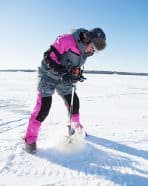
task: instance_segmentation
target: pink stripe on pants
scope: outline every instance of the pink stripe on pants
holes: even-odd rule
[[[30,144],[37,141],[37,139],[40,127],[41,126],[41,122],[37,120],[36,121],[36,117],[37,117],[39,113],[41,108],[41,105],[42,99],[40,91],[38,94],[36,106],[34,108],[33,113],[32,113],[30,118],[29,121],[28,127],[26,132],[25,139],[28,144]]]

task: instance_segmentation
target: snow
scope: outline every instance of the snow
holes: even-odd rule
[[[29,116],[35,104],[36,98],[36,93],[37,77],[36,72],[0,72],[0,151],[0,186],[14,185],[25,186],[91,186],[148,186],[148,106],[147,102],[148,98],[148,76],[130,76],[108,75],[86,75],[88,79],[83,83],[78,83],[77,92],[81,101],[80,113],[81,111],[81,121],[89,135],[85,141],[81,139],[72,144],[66,144],[63,137],[66,131],[67,117],[67,112],[62,100],[56,93],[53,97],[53,104],[49,116],[42,125],[38,141],[38,152],[34,155],[29,154],[24,151],[22,138],[25,133]]]

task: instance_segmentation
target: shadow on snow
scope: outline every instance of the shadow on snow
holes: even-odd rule
[[[113,155],[112,153],[103,151],[104,150],[95,147],[96,145],[100,145],[104,147],[122,152],[132,155],[148,159],[148,153],[147,151],[139,150],[127,146],[113,141],[102,138],[97,137],[95,136],[89,135],[87,139],[87,143],[84,149],[80,152],[69,154],[62,153],[55,149],[39,149],[38,153],[35,155],[43,159],[45,159],[52,162],[79,172],[83,172],[85,175],[89,175],[102,176],[107,179],[112,181],[115,183],[123,185],[126,183],[128,185],[136,185],[147,186],[148,184],[148,178],[134,174],[123,173],[117,170],[121,167],[124,168],[136,171],[139,173],[148,174],[148,172],[146,171],[141,170],[133,166],[134,162],[130,159],[126,157],[118,155]]]

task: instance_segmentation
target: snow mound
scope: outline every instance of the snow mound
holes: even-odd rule
[[[58,126],[51,126],[49,125],[47,132],[46,130],[47,135],[45,135],[48,140],[44,140],[42,145],[42,143],[39,145],[42,146],[46,149],[48,148],[53,149],[60,153],[72,154],[79,153],[85,150],[86,145],[85,138],[83,133],[81,134],[76,133],[76,134],[71,137],[71,143],[69,143],[69,137],[67,135],[67,127],[64,127],[60,125]]]

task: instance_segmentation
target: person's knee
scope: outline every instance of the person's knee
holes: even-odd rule
[[[40,112],[36,119],[41,122],[43,122],[48,115],[49,112],[45,111],[47,112]]]
[[[72,114],[80,113],[79,112],[79,108],[80,106],[79,99],[76,93],[75,92],[74,97],[73,105]]]
[[[74,114],[79,113],[79,109],[80,105],[78,96],[75,91],[74,96],[73,103],[72,114]],[[66,95],[65,94],[64,99],[65,101],[68,106],[69,110],[70,109],[71,99],[72,95],[70,94]]]
[[[52,101],[52,97],[51,96],[49,97],[42,98],[42,102],[40,111],[36,118],[36,120],[41,121],[39,122],[43,122],[48,115],[51,105]]]

